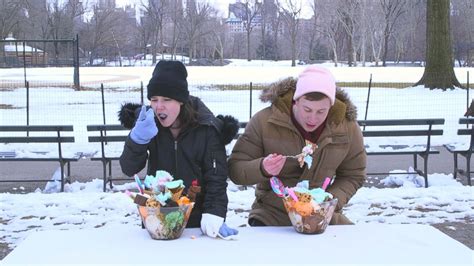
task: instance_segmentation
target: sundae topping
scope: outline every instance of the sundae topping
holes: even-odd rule
[[[198,179],[194,179],[190,188],[188,189],[187,194],[190,200],[194,202],[196,201],[197,193],[198,195],[201,191],[201,187],[200,187]]]
[[[173,189],[177,189],[184,188],[184,185],[182,180],[177,180],[173,181],[170,181],[166,183],[165,184],[166,188],[167,188],[171,190]]]
[[[306,145],[302,148],[302,152],[299,154],[292,156],[286,156],[288,157],[297,159],[300,165],[300,167],[303,167],[304,163],[306,163],[309,170],[310,167],[311,169],[313,159],[312,156],[313,152],[318,148],[318,145],[306,140]]]
[[[165,206],[167,201],[172,197],[172,195],[170,191],[165,191],[167,192],[163,192],[156,194],[154,198],[163,206]]]
[[[168,172],[161,170],[157,171],[155,176],[147,175],[144,181],[144,186],[145,188],[144,193],[148,194],[157,201],[163,206],[166,206],[171,198],[174,202],[178,201],[182,194],[184,187],[183,180],[172,180],[174,179]],[[140,179],[136,177],[137,183],[138,183]]]
[[[308,180],[300,181],[295,187],[291,188],[285,187],[281,181],[281,180],[276,177],[271,177],[270,182],[272,188],[277,195],[283,199],[284,206],[288,213],[291,222],[297,232],[310,234],[321,233],[325,230],[331,219],[337,204],[337,199],[333,199],[333,195],[325,191],[331,180],[329,177],[326,178],[322,188],[316,188],[310,189]]]
[[[314,151],[317,147],[317,145],[312,143],[308,141],[306,141],[306,147],[305,145],[302,149],[302,152],[298,155],[297,156],[298,162],[300,163],[300,167],[303,167],[304,163],[306,163],[309,170],[310,167],[311,169],[313,159],[311,155],[312,155]]]
[[[157,171],[155,176],[147,175],[143,183],[137,175],[135,175],[135,180],[139,191],[138,195],[128,191],[124,192],[135,201],[138,206],[139,214],[145,227],[153,239],[175,239],[180,237],[186,225],[191,213],[194,203],[193,199],[181,195],[185,188],[183,180],[175,180],[167,171]]]
[[[333,198],[332,194],[331,194],[327,192],[323,189],[321,188],[317,188],[309,189],[309,182],[306,180],[298,183],[294,189],[294,190],[300,201],[311,202],[309,201],[314,201],[317,203],[321,203],[325,201]],[[330,180],[330,178],[326,178],[326,180]]]
[[[154,198],[150,198],[148,199],[147,199],[146,203],[146,207],[159,208],[160,206],[160,202],[158,201]]]

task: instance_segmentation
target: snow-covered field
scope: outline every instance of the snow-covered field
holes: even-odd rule
[[[216,90],[215,84],[240,86],[247,89],[249,84],[268,84],[290,76],[296,77],[305,66],[289,67],[290,61],[274,62],[236,60],[225,67],[188,67],[190,88],[191,94],[202,98],[212,111],[217,114],[230,114],[242,121],[247,121],[249,116],[267,105],[258,101],[259,91],[253,91],[251,95],[249,90]],[[357,88],[344,88],[359,109],[359,119],[363,119],[367,108],[367,119],[412,118],[446,118],[445,135],[433,139],[435,145],[450,143],[456,138],[457,121],[464,114],[468,100],[466,90],[458,89],[445,91],[439,90],[430,90],[420,87],[412,87],[404,89],[382,88],[372,88],[368,105],[367,102],[368,88],[361,87]],[[76,141],[82,148],[87,145],[86,132],[86,124],[103,124],[102,99],[101,91],[97,89],[77,91],[70,88],[52,87],[32,87],[29,92],[29,124],[74,124]],[[146,86],[154,67],[93,67],[91,68],[81,68],[81,84],[93,88],[100,88],[100,84],[104,83],[105,121],[108,125],[117,123],[117,112],[124,102],[141,102],[140,81],[144,83],[146,99]],[[339,82],[368,82],[371,73],[373,82],[416,82],[422,75],[423,67],[359,67],[355,68],[343,67],[333,67],[329,64],[325,64],[334,74]],[[27,124],[26,89],[20,88],[12,90],[1,90],[1,104],[7,106],[0,108],[0,124]],[[33,84],[72,83],[72,68],[45,68],[43,69],[27,69],[27,78]],[[0,86],[13,80],[22,83],[23,78],[23,69],[3,69],[0,73]],[[459,81],[466,83],[467,72],[473,68],[455,68]]]
[[[14,247],[32,232],[39,230],[91,228],[119,224],[139,225],[139,218],[134,204],[120,190],[134,188],[133,184],[117,185],[114,192],[101,193],[102,181],[96,176],[91,176],[91,182],[67,184],[66,193],[42,193],[43,188],[39,188],[36,193],[20,194],[0,193],[0,240]],[[410,176],[389,177],[385,179],[387,186],[397,184],[397,188],[361,188],[344,211],[355,223],[437,223],[447,221],[474,221],[474,187],[464,186],[454,180],[451,174],[431,174],[429,188],[420,188],[415,185],[418,177]],[[289,76],[296,76],[305,66],[289,67],[289,62],[271,63],[256,60],[248,63],[244,60],[235,60],[232,64],[222,67],[188,67],[191,94],[201,97],[215,114],[232,114],[242,121],[247,121],[249,116],[249,91],[224,91],[209,89],[214,84],[270,83]],[[373,88],[367,119],[408,118],[446,118],[445,135],[433,139],[435,145],[450,143],[467,143],[468,139],[456,136],[457,120],[464,114],[466,107],[466,91],[459,89],[446,91],[432,90],[418,87],[403,89]],[[65,153],[92,152],[100,148],[95,144],[87,144],[86,124],[102,124],[101,92],[97,90],[75,91],[69,88],[47,87],[30,88],[30,124],[74,124],[76,144],[65,145]],[[81,83],[93,87],[103,82],[106,88],[105,97],[105,108],[106,122],[110,124],[118,123],[116,114],[123,102],[140,102],[140,94],[136,89],[142,80],[146,86],[153,67],[101,68],[81,68]],[[423,73],[423,68],[399,67],[379,68],[369,67],[347,68],[328,66],[338,81],[367,81],[372,73],[374,82],[416,82]],[[0,90],[0,106],[8,106],[7,110],[0,107],[0,124],[26,124],[26,105],[25,88],[12,90]],[[253,187],[240,191],[234,184],[229,184],[228,194],[230,199],[227,223],[232,226],[245,226],[249,209],[254,198]],[[27,69],[28,79],[32,81],[66,83],[72,79],[72,68],[49,69]],[[367,88],[345,88],[359,109],[359,118],[363,118],[366,106]],[[1,70],[0,83],[23,80],[23,69]],[[20,153],[28,151],[32,146],[1,144],[0,150],[14,150]],[[257,91],[252,94],[252,114],[268,105],[259,102]],[[473,70],[468,68],[456,68],[459,81],[466,82],[466,72]],[[121,147],[117,146],[115,152],[121,152]],[[43,145],[41,149],[53,149]],[[406,140],[414,144],[417,140]]]

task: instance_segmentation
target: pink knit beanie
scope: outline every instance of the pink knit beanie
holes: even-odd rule
[[[334,105],[336,89],[336,82],[334,77],[327,69],[313,65],[306,68],[303,72],[301,72],[298,78],[296,86],[296,90],[292,99],[296,100],[305,94],[312,92],[318,92],[326,95],[330,100],[332,105]]]

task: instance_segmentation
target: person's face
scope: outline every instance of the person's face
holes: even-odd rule
[[[180,112],[181,107],[182,103],[170,98],[161,96],[152,96],[150,102],[151,100],[151,106],[153,110],[159,121],[163,127],[168,127],[172,126],[175,122]]]
[[[308,101],[304,95],[296,100],[293,106],[293,112],[296,120],[303,129],[308,132],[312,132],[318,128],[325,120],[328,114],[331,104],[330,99],[327,97],[317,101]]]

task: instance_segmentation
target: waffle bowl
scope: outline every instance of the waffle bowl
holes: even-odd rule
[[[138,206],[138,211],[144,226],[152,238],[158,240],[170,240],[179,238],[182,234],[185,228],[191,213],[194,203],[187,204],[175,207],[162,207],[164,206],[154,207]]]
[[[290,196],[286,198],[283,198],[284,205],[288,213],[291,222],[295,230],[300,233],[305,234],[320,234],[324,232],[327,226],[330,222],[337,204],[337,198],[332,199],[321,203],[317,203],[313,201],[306,202],[293,200]]]

